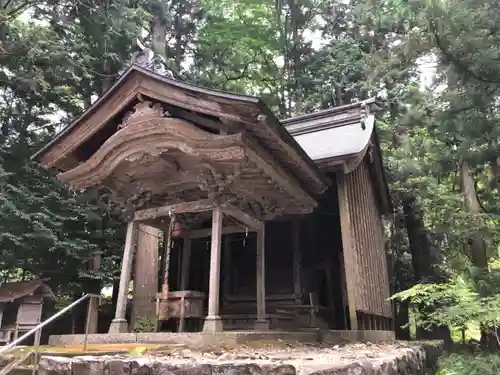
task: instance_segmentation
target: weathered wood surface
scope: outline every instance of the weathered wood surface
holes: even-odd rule
[[[187,233],[187,236],[192,239],[194,239],[206,237],[210,237],[211,235],[211,228],[205,228],[203,229],[198,229],[192,230]],[[248,229],[247,227],[241,226],[231,225],[233,226],[227,226],[223,227],[222,234],[225,235],[236,233],[244,233],[249,230]]]
[[[204,312],[203,305],[206,295],[203,293],[195,291],[170,291],[167,299],[162,298],[161,293],[156,297],[160,299],[160,307],[159,316],[160,320],[168,318],[168,319],[173,318],[177,319],[182,317],[187,318],[200,318],[204,317]]]
[[[259,230],[263,227],[263,223],[250,215],[235,207],[229,204],[222,209],[223,213],[230,216],[234,218],[244,225],[245,225],[254,230]]]
[[[219,313],[220,278],[221,253],[222,239],[222,222],[223,214],[222,210],[219,208],[213,211],[212,224],[211,250],[210,255],[209,289],[208,312],[208,317],[218,317]]]
[[[31,326],[35,326],[40,323],[42,311],[43,304],[41,300],[39,302],[31,303],[20,303],[17,314],[17,324],[22,325]]]
[[[346,288],[345,288],[347,304],[349,312],[350,330],[358,330],[356,313],[357,303],[356,291],[357,292],[356,278],[359,277],[357,269],[358,265],[357,255],[351,223],[351,206],[348,198],[346,179],[343,173],[337,173],[337,185],[339,208],[341,230],[343,249],[343,262]]]
[[[153,322],[155,318],[155,307],[152,301],[155,297],[158,291],[159,241],[160,231],[154,228],[145,225],[137,224],[137,246],[135,258],[135,265],[134,280],[133,284],[134,288],[132,304],[132,310],[131,323],[136,322],[138,317],[148,318]]]
[[[36,156],[45,168],[62,168],[74,168],[78,162],[77,149],[87,142],[103,128],[111,126],[114,118],[132,104],[137,94],[159,101],[167,107],[174,107],[172,112],[181,117],[188,113],[187,120],[198,123],[200,115],[211,115],[214,120],[209,126],[214,130],[217,124],[220,123],[219,131],[230,133],[247,132],[254,137],[270,151],[272,157],[298,177],[302,184],[315,193],[321,193],[326,189],[326,185],[312,162],[270,111],[259,99],[204,89],[170,80],[139,67],[131,67],[111,89],[86,112]],[[63,162],[71,159],[73,164]]]
[[[350,208],[350,229],[356,254],[355,258],[357,263],[354,269],[356,273],[356,306],[357,310],[372,314],[392,317],[391,303],[387,300],[390,296],[389,283],[382,219],[369,172],[370,171],[366,160],[351,173],[345,176],[348,202]]]
[[[132,113],[127,115],[120,126],[120,130],[111,136],[88,160],[76,167],[58,175],[59,179],[79,188],[103,185],[113,192],[110,199],[121,204],[129,210],[140,209],[149,206],[204,199],[209,199],[215,202],[232,202],[239,204],[239,208],[263,219],[270,219],[283,213],[297,214],[310,212],[318,203],[301,187],[297,179],[282,167],[248,135],[240,133],[229,135],[211,134],[186,121],[165,116],[163,108],[157,103],[140,102]],[[144,220],[151,218],[143,216],[135,220]]]
[[[131,272],[133,261],[134,252],[136,247],[137,233],[137,223],[133,222],[130,222],[127,227],[126,237],[122,261],[120,279],[118,296],[116,305],[115,316],[111,324],[109,331],[111,333],[122,333],[127,332],[126,312],[131,276]]]
[[[171,214],[193,213],[211,211],[216,207],[216,203],[209,199],[201,199],[203,200],[183,202],[176,204],[168,205],[147,209],[136,211],[134,215],[134,221],[139,222],[163,217],[167,217]]]

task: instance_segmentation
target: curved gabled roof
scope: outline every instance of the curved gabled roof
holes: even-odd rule
[[[105,127],[109,126],[112,121],[123,115],[123,111],[135,101],[138,95],[146,96],[173,108],[172,116],[199,124],[210,122],[211,126],[232,128],[232,132],[244,132],[257,140],[276,161],[297,178],[305,190],[315,195],[320,195],[327,187],[326,180],[318,168],[304,151],[284,128],[279,121],[260,98],[204,88],[167,78],[137,65],[132,65],[96,102],[71,124],[64,129],[48,144],[32,157],[46,168],[56,168],[63,171],[72,168],[82,160],[78,160],[78,149],[86,146],[85,142],[99,145],[103,143],[98,138],[98,132],[106,133],[108,138],[114,130],[106,131]],[[87,150],[87,155],[96,151],[95,147]]]

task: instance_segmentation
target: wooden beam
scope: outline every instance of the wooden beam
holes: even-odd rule
[[[185,237],[183,240],[182,262],[181,269],[181,275],[180,290],[187,290],[188,288],[189,277],[191,252],[191,238]]]
[[[258,331],[265,331],[269,330],[269,322],[266,317],[266,309],[265,286],[265,227],[263,224],[261,228],[257,233],[256,265],[256,296],[257,314],[254,329]]]
[[[317,202],[302,188],[296,177],[280,166],[270,154],[266,151],[252,138],[249,135],[245,134],[244,141],[246,147],[247,145],[246,153],[250,160],[254,161],[262,170],[267,175],[283,189],[287,193],[293,197],[302,201],[313,207],[317,206]]]
[[[346,287],[347,291],[347,299],[351,330],[358,330],[358,325],[356,311],[356,299],[355,292],[356,286],[355,282],[356,278],[357,263],[355,247],[351,231],[351,225],[345,175],[340,171],[337,175],[337,187],[340,219],[341,233],[343,248],[343,255]]]
[[[261,230],[263,223],[250,215],[235,207],[229,204],[224,208],[222,209],[224,214],[229,215],[243,224],[256,231]]]
[[[210,211],[216,207],[214,201],[207,199],[202,200],[188,202],[185,202],[148,209],[140,210],[135,212],[134,217],[134,221],[145,221],[158,218],[159,217],[169,216],[170,214],[177,213],[190,213]]]
[[[133,260],[134,251],[136,246],[137,226],[133,221],[128,223],[124,251],[123,255],[118,296],[116,307],[115,317],[112,321],[109,329],[109,333],[128,333],[128,326],[126,318],[126,311],[131,275],[131,271]]]
[[[302,290],[301,281],[301,263],[302,265],[300,242],[300,224],[299,219],[296,218],[291,221],[292,237],[293,264],[294,290],[296,305],[301,303]]]
[[[170,107],[168,109],[172,116],[181,118],[192,123],[201,125],[210,129],[222,132],[222,131],[227,132],[228,127],[225,123],[207,118],[195,112],[183,109],[179,107]]]
[[[206,228],[204,229],[199,229],[193,230],[187,233],[187,236],[192,239],[207,237],[210,237],[212,233],[212,229],[210,228]],[[223,227],[222,233],[223,235],[235,233],[243,233],[247,231],[247,228],[239,226],[229,226],[224,228]]]
[[[223,273],[224,276],[223,281],[223,299],[224,301],[229,294],[230,296],[231,288],[231,282],[232,277],[231,272],[232,272],[231,265],[231,236],[227,235],[224,237],[223,254],[223,268],[224,266]],[[224,234],[224,229],[223,232]]]

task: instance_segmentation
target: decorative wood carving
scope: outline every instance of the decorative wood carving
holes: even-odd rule
[[[146,117],[169,117],[170,113],[164,110],[163,106],[159,103],[153,103],[150,101],[143,101],[138,103],[134,106],[134,110],[129,112],[123,117],[122,121],[118,127],[120,129],[124,128],[131,123],[139,120]]]
[[[36,155],[36,159],[40,161],[45,168],[61,168],[65,171],[76,166],[76,150],[92,137],[99,137],[99,131],[103,128],[136,99],[137,95],[141,94],[171,107],[179,109],[174,115],[202,124],[203,122],[212,129],[234,133],[247,132],[268,150],[273,159],[293,173],[307,189],[319,194],[326,189],[326,184],[312,163],[272,113],[256,98],[209,90],[170,80],[134,65],[121,78],[78,119],[45,148]],[[206,120],[204,115],[212,116],[212,120]],[[70,164],[67,160],[74,160]],[[228,128],[227,121],[231,123]],[[124,118],[127,123],[129,118]]]
[[[86,162],[71,170],[58,175],[61,181],[69,182],[73,187],[84,188],[100,183],[124,162],[140,162],[146,166],[152,163],[153,159],[170,150],[177,150],[198,160],[208,160],[216,162],[229,162],[243,159],[244,151],[241,146],[242,134],[221,136],[208,133],[183,120],[158,117],[144,119],[140,118],[133,122],[129,119],[126,127],[122,129],[109,138],[93,156]]]
[[[69,171],[59,174],[59,178],[77,188],[104,185],[108,187],[107,199],[118,205],[120,211],[128,217],[135,211],[152,207],[206,199],[215,204],[234,204],[235,208],[261,220],[269,220],[282,213],[310,213],[317,203],[301,187],[297,180],[275,162],[273,157],[264,150],[247,134],[222,135],[209,133],[184,120],[166,117],[162,106],[145,100],[136,105],[134,112],[126,115],[119,130],[104,143],[89,160]]]

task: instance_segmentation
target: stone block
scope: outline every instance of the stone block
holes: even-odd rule
[[[296,375],[297,372],[295,367],[291,365],[285,364],[279,364],[277,365],[265,365],[261,366],[263,375]]]
[[[72,375],[99,375],[104,374],[104,363],[101,359],[97,358],[89,357],[81,357],[71,362]]]
[[[137,343],[137,335],[133,333],[122,333],[120,334],[96,334],[88,335],[87,342],[89,344],[100,344]],[[85,335],[81,334],[76,335],[54,335],[50,336],[49,341],[49,345],[55,346],[78,345],[83,345],[85,341]]]
[[[130,363],[130,374],[133,375],[152,375],[152,365],[149,363],[141,363],[137,361],[134,361]]]
[[[207,364],[199,363],[174,364],[170,364],[165,362],[156,362],[152,367],[152,375],[211,375],[212,371],[211,366]]]
[[[130,375],[131,373],[131,364],[130,359],[113,359],[105,362],[104,366],[104,370],[103,373],[107,375]]]
[[[72,375],[72,370],[71,361],[66,358],[62,357],[46,357],[42,356],[39,361],[38,375]]]
[[[262,375],[263,373],[262,368],[256,364],[248,363],[243,364],[233,364],[211,365],[211,371],[212,375]]]

